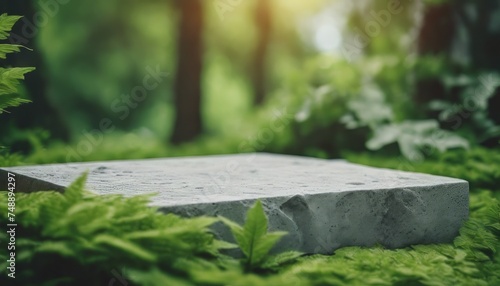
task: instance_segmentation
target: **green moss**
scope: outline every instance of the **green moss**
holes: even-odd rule
[[[500,182],[500,149],[475,148],[470,150],[457,150],[451,151],[441,154],[433,154],[433,156],[419,162],[411,162],[401,157],[382,157],[367,153],[357,154],[351,153],[345,154],[346,159],[352,162],[377,167],[396,169],[406,171],[419,172],[439,175],[460,178],[469,181],[472,191],[481,188],[493,190],[498,190],[498,182]]]

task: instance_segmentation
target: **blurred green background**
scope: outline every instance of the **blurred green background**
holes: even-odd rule
[[[301,1],[279,0],[193,0],[177,1],[157,0],[137,1],[127,0],[89,1],[67,0],[1,0],[0,13],[25,16],[15,26],[9,42],[32,48],[9,56],[3,66],[35,66],[37,70],[27,75],[21,95],[33,102],[0,114],[0,145],[6,161],[13,154],[25,156],[27,162],[39,163],[263,151],[332,158],[365,151],[401,156],[411,161],[423,160],[445,150],[478,146],[498,147],[499,137],[500,5],[497,1],[371,1],[321,0]]]
[[[470,183],[470,215],[453,244],[421,245],[395,250],[351,247],[338,250],[332,255],[303,256],[289,265],[273,266],[273,270],[246,272],[238,262],[219,255],[204,223],[200,224],[171,216],[162,217],[146,204],[149,198],[83,197],[83,178],[65,195],[49,192],[19,193],[16,220],[20,223],[18,279],[32,285],[114,284],[118,267],[132,271],[129,278],[141,285],[227,285],[295,285],[297,280],[310,285],[499,285],[500,154],[500,0],[349,1],[345,0],[105,0],[0,0],[0,14],[21,15],[8,40],[0,42],[0,166],[249,152],[271,152],[327,158],[342,158],[361,164],[461,178]],[[14,97],[4,83],[14,85],[19,76],[8,75],[11,67],[37,67],[23,79],[19,96],[32,102],[16,107],[6,99]],[[134,233],[164,228],[168,225],[174,232],[148,232],[145,240],[137,240]],[[3,58],[8,43],[27,47]],[[6,215],[12,201],[8,195],[0,197]],[[5,33],[5,20],[0,15],[0,40]],[[159,260],[143,260],[150,250]]]

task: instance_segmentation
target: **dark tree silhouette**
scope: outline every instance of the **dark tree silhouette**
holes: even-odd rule
[[[175,94],[175,104],[176,114],[173,132],[171,139],[171,143],[178,144],[192,140],[202,133],[201,100],[202,95],[201,86],[202,67],[203,57],[203,20],[204,22],[202,0],[183,0],[178,3],[180,10],[181,17],[180,19],[178,41],[178,61],[176,73],[176,78],[174,90]]]
[[[470,59],[471,65],[479,68],[500,71],[500,57],[498,53],[500,50],[500,29],[491,29],[493,19],[500,8],[500,2],[493,0],[476,1],[460,0],[454,3],[455,8],[459,17],[460,22],[464,24],[469,38],[468,45]],[[466,9],[474,10],[475,17],[467,13]]]
[[[60,118],[59,114],[50,101],[47,95],[47,85],[45,64],[41,53],[36,44],[39,31],[42,27],[37,26],[37,21],[34,16],[37,11],[33,0],[22,0],[10,1],[11,0],[2,2],[1,13],[6,13],[10,15],[17,15],[25,17],[14,26],[11,35],[10,42],[23,45],[32,48],[34,51],[23,51],[20,53],[9,54],[5,62],[7,66],[21,67],[30,66],[36,67],[37,70],[27,75],[24,84],[32,103],[22,105],[19,107],[9,110],[10,114],[2,118],[2,125],[0,125],[0,132],[5,135],[8,128],[13,127],[24,129],[41,128],[49,131],[52,137],[65,140],[69,140],[69,134],[66,126]],[[12,146],[13,151],[27,151],[24,147]]]
[[[448,56],[451,51],[453,39],[456,28],[456,20],[455,22],[453,7],[450,2],[446,2],[436,5],[429,5],[425,7],[422,26],[419,32],[417,46],[419,55],[423,56],[428,55],[441,55]],[[424,105],[434,99],[442,98],[445,93],[444,86],[438,78],[426,78],[418,80],[416,87],[415,101],[419,104]]]
[[[268,48],[272,30],[272,23],[270,1],[268,0],[258,0],[255,13],[255,21],[258,31],[258,40],[255,52],[251,75],[254,88],[254,105],[258,106],[264,103],[267,90],[266,71],[266,59],[268,52]]]
[[[465,57],[468,62],[470,71],[485,71],[500,72],[500,57],[498,53],[500,49],[500,30],[492,28],[495,13],[500,9],[500,2],[493,0],[476,1],[466,0],[459,0],[445,2],[441,4],[427,6],[424,12],[424,17],[418,40],[418,51],[420,55],[445,55],[453,66],[449,56],[452,51],[454,42],[464,46],[466,51]],[[416,103],[425,104],[434,99],[443,98],[446,89],[438,78],[427,78],[418,80],[417,86]],[[489,104],[491,117],[500,125],[500,113],[492,111],[494,107],[500,105],[500,89],[495,94],[491,99]],[[459,39],[457,35],[457,28],[460,24],[464,27],[465,39]],[[451,99],[458,99],[457,95],[451,94]],[[454,90],[457,94],[461,90]]]
[[[455,3],[456,10],[460,20],[464,25],[466,29],[468,37],[468,43],[469,57],[471,65],[477,69],[491,71],[500,73],[500,29],[496,29],[492,28],[492,23],[496,14],[500,8],[500,2],[493,0],[476,1],[460,0]],[[489,102],[489,114],[496,123],[500,125],[500,113],[496,109],[500,104],[500,89],[497,89]],[[472,17],[465,9],[474,9],[476,17]]]

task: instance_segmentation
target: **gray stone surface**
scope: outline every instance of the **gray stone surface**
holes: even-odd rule
[[[119,194],[130,196],[140,194],[157,193],[150,203],[165,212],[171,212],[185,216],[208,215],[222,215],[241,223],[249,206],[257,199],[261,199],[269,217],[271,230],[282,230],[290,232],[274,250],[293,249],[311,253],[329,253],[336,248],[353,245],[370,246],[378,243],[391,248],[403,247],[413,244],[449,242],[457,235],[459,228],[468,215],[468,182],[458,179],[368,167],[335,160],[327,160],[290,156],[266,154],[241,154],[233,155],[102,162],[33,166],[0,169],[1,182],[4,187],[7,171],[17,174],[17,190],[34,191],[49,189],[62,190],[83,172],[89,171],[87,188],[98,194]],[[215,232],[224,239],[233,240],[228,231],[223,225],[215,225]]]

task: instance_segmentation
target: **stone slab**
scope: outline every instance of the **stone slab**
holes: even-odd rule
[[[62,191],[85,170],[89,172],[87,188],[98,194],[121,194],[127,196],[155,193],[151,203],[162,211],[175,213],[184,216],[211,215],[221,215],[242,223],[248,208],[257,199],[261,199],[269,218],[270,230],[282,230],[290,232],[276,247],[275,251],[290,249],[311,253],[330,253],[335,249],[346,246],[371,246],[379,243],[391,249],[416,244],[451,242],[468,216],[468,183],[460,179],[368,167],[337,160],[329,160],[292,156],[259,153],[248,154],[83,163],[0,168],[0,186],[6,186],[7,171],[17,174],[17,189],[30,192],[50,189]],[[215,225],[215,233],[223,239],[232,241],[232,237],[223,225]]]

